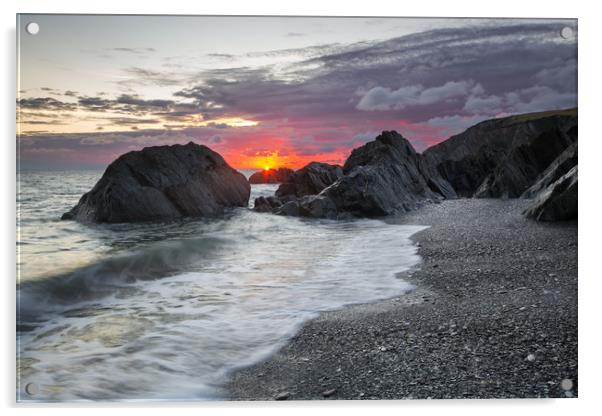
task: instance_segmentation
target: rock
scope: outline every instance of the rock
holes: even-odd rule
[[[535,183],[521,195],[521,198],[532,198],[568,172],[571,169],[578,164],[578,142],[575,141],[572,145],[567,148],[561,155],[557,157],[539,177]]]
[[[375,140],[355,149],[345,163],[343,169],[344,175],[332,185],[326,188],[318,195],[300,201],[300,214],[313,217],[340,218],[351,216],[360,217],[378,217],[411,210],[425,203],[439,201],[446,197],[455,197],[453,189],[423,157],[415,151],[409,142],[395,131],[381,133]]]
[[[290,397],[290,393],[285,391],[286,392],[282,392],[278,393],[275,397],[275,400],[279,401],[286,400]]]
[[[326,398],[333,396],[337,391],[336,389],[330,389],[322,392],[322,396]]]
[[[577,109],[526,114],[484,121],[445,141],[429,148],[423,154],[430,164],[436,168],[443,178],[449,182],[457,194],[462,197],[471,197],[479,190],[479,196],[496,196],[513,195],[518,196],[531,185],[537,175],[547,167],[546,161],[550,162],[575,140],[577,135]],[[546,148],[548,138],[553,143],[549,153]],[[524,167],[526,172],[521,172]]]
[[[255,199],[254,204],[254,210],[260,212],[273,212],[275,208],[279,208],[282,204],[279,199],[273,196],[265,197],[262,196]]]
[[[545,131],[531,140],[512,148],[496,167],[484,180],[475,193],[474,197],[501,198],[517,198],[526,191],[560,154],[577,140],[576,129],[572,129],[567,132],[557,128]]]
[[[532,203],[523,213],[527,217],[532,218],[538,221],[561,221],[575,219],[577,218],[577,171],[578,167],[576,166],[568,172],[535,196]]]
[[[576,219],[578,214],[578,166],[575,166],[568,172],[546,188],[536,195],[531,205],[525,210],[523,214],[538,221],[558,221]]]
[[[121,156],[111,163],[91,191],[83,195],[76,206],[63,215],[62,219],[112,223],[178,219],[176,218],[210,216],[222,213],[228,207],[247,207],[250,194],[250,186],[244,175],[229,166],[221,156],[207,147],[190,142],[186,145],[180,145],[147,147],[140,151],[132,151]]]
[[[298,202],[294,201],[289,201],[284,204],[277,210],[276,211],[277,214],[288,216],[299,216],[299,206]]]
[[[259,171],[252,174],[249,178],[249,183],[254,184],[270,184],[288,182],[291,176],[295,172],[291,169],[285,168],[280,168],[278,169],[271,169]]]
[[[308,196],[299,201],[299,209],[298,211],[300,216],[318,218],[342,219],[351,215],[344,212],[340,212],[332,199],[327,196]]]
[[[291,196],[302,197],[308,195],[316,195],[340,178],[344,174],[340,166],[316,162],[312,162],[293,173],[286,182],[280,185],[275,194],[277,197]]]

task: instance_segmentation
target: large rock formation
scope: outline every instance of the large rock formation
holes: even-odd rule
[[[524,213],[528,217],[540,221],[558,221],[576,219],[578,214],[578,166],[574,166],[571,170],[544,189],[534,198],[532,203]]]
[[[308,195],[313,195],[317,194],[343,176],[343,169],[339,166],[316,162],[312,162],[304,167],[296,171],[290,176],[288,181],[280,185],[275,194],[278,197],[292,196],[301,197]]]
[[[250,186],[244,175],[229,166],[221,156],[207,147],[191,143],[181,145],[150,147],[124,154],[111,163],[93,189],[84,195],[73,209],[63,215],[62,219],[115,223],[173,219],[187,217],[209,216],[221,213],[226,207],[247,206],[250,193]]]
[[[456,197],[453,189],[413,148],[409,142],[395,131],[382,133],[373,141],[353,151],[343,167],[344,176],[315,196],[304,197],[298,201],[298,215],[314,217],[339,218],[352,216],[365,217],[383,216],[410,210],[429,202],[437,202],[445,198]]]
[[[473,197],[504,198],[516,198],[525,192],[556,158],[561,153],[576,140],[576,131],[574,135],[572,129],[568,132],[556,128],[544,132],[525,143],[519,145],[511,149],[495,168],[484,180],[475,193]]]
[[[295,172],[291,169],[285,168],[281,168],[277,169],[269,169],[256,172],[252,174],[249,178],[249,183],[254,184],[268,184],[283,183],[289,181],[290,177]]]
[[[538,178],[535,183],[522,194],[520,198],[532,198],[552,184],[578,164],[578,142],[575,142],[570,146],[554,160]]]
[[[528,114],[484,121],[449,139],[426,150],[424,155],[453,187],[457,194],[464,197],[519,197],[562,151],[577,139],[577,109],[569,110]]]
[[[469,197],[515,198],[521,196],[532,197],[556,184],[556,189],[545,198],[545,214],[531,215],[540,219],[566,216],[572,197],[576,195],[576,182],[561,193],[562,187],[556,182],[576,164],[577,152],[577,109],[527,114],[482,122],[420,154],[416,153],[410,143],[396,132],[384,132],[373,141],[354,150],[343,166],[342,173],[315,187],[305,186],[314,183],[309,167],[320,165],[314,163],[292,175],[290,181],[281,185],[275,196],[256,200],[255,209],[259,211],[314,217],[339,218],[352,216],[365,217],[383,216],[410,210],[428,202],[436,202],[444,198]],[[296,181],[297,177],[304,178],[300,186]]]

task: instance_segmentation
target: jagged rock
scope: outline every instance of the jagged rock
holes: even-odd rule
[[[576,133],[569,132],[570,134],[559,129],[553,129],[544,132],[527,142],[512,148],[493,171],[484,180],[475,193],[473,197],[500,198],[517,198],[531,186],[542,172],[569,146],[576,141]]]
[[[277,169],[271,169],[259,171],[252,174],[249,178],[249,183],[254,184],[266,184],[283,183],[289,181],[290,177],[295,172],[291,169],[285,168],[281,168]]]
[[[278,198],[273,196],[265,197],[262,196],[255,199],[254,204],[254,210],[260,212],[273,212],[275,208],[279,208],[282,204]]]
[[[578,143],[576,141],[570,146],[548,166],[548,168],[540,175],[535,183],[521,195],[521,198],[532,198],[568,172],[571,169],[578,164]]]
[[[451,185],[458,195],[464,197],[472,197],[478,190],[478,196],[498,197],[503,196],[518,196],[533,183],[536,178],[547,166],[546,161],[549,163],[577,138],[577,109],[527,114],[485,121],[471,127],[462,133],[454,136],[443,142],[428,149],[423,153],[425,157]],[[549,143],[550,153],[544,149]]]
[[[347,160],[343,168],[345,175],[318,195],[300,200],[300,215],[315,217],[338,218],[347,216],[374,217],[408,211],[428,202],[436,202],[446,197],[455,197],[454,189],[416,152],[408,141],[395,131],[381,133],[375,140],[355,149]]]
[[[524,212],[527,217],[532,218],[538,221],[558,221],[576,219],[578,214],[578,166],[574,166],[571,170],[537,194],[532,203]]]
[[[577,141],[577,109],[527,114],[482,122],[420,154],[416,153],[411,144],[396,132],[384,132],[372,142],[354,150],[342,168],[342,175],[329,184],[325,183],[313,189],[302,188],[294,179],[303,174],[309,177],[311,164],[291,176],[291,181],[281,184],[276,194],[281,204],[291,203],[284,209],[277,207],[271,211],[283,214],[331,218],[384,216],[414,209],[425,203],[458,197],[519,197],[538,181],[542,183],[531,192],[545,187],[557,179],[571,167],[571,160],[576,160],[576,143],[573,154],[566,156],[567,160],[558,157]]]
[[[280,185],[275,194],[276,196],[281,197],[293,195],[297,197],[302,197],[308,195],[313,195],[317,194],[340,178],[344,174],[340,166],[316,162],[312,162],[304,167],[296,171],[290,176],[288,181]]]
[[[84,195],[73,209],[63,215],[62,219],[112,223],[175,219],[185,217],[209,216],[221,213],[226,207],[247,206],[250,193],[250,186],[244,175],[229,166],[221,156],[207,147],[190,142],[186,145],[180,145],[149,147],[124,154],[111,163],[93,189]]]
[[[276,213],[280,215],[291,216],[299,216],[299,203],[296,201],[288,201],[275,211]]]

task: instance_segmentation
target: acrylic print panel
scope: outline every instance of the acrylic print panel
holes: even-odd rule
[[[18,15],[18,160],[17,400],[22,401],[225,400],[294,400],[577,397],[577,20],[67,15]]]

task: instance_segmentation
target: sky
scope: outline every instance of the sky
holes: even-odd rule
[[[21,169],[80,169],[104,167],[121,154],[148,146],[195,142],[217,150],[234,168],[300,167],[312,161],[342,164],[352,149],[374,139],[382,130],[397,130],[421,151],[485,119],[521,113],[577,107],[577,20],[263,17],[45,15],[20,15],[18,19],[18,65],[17,126],[18,156]],[[29,22],[39,23],[40,33],[31,36],[25,29]],[[565,38],[559,33],[568,25],[574,34]]]

